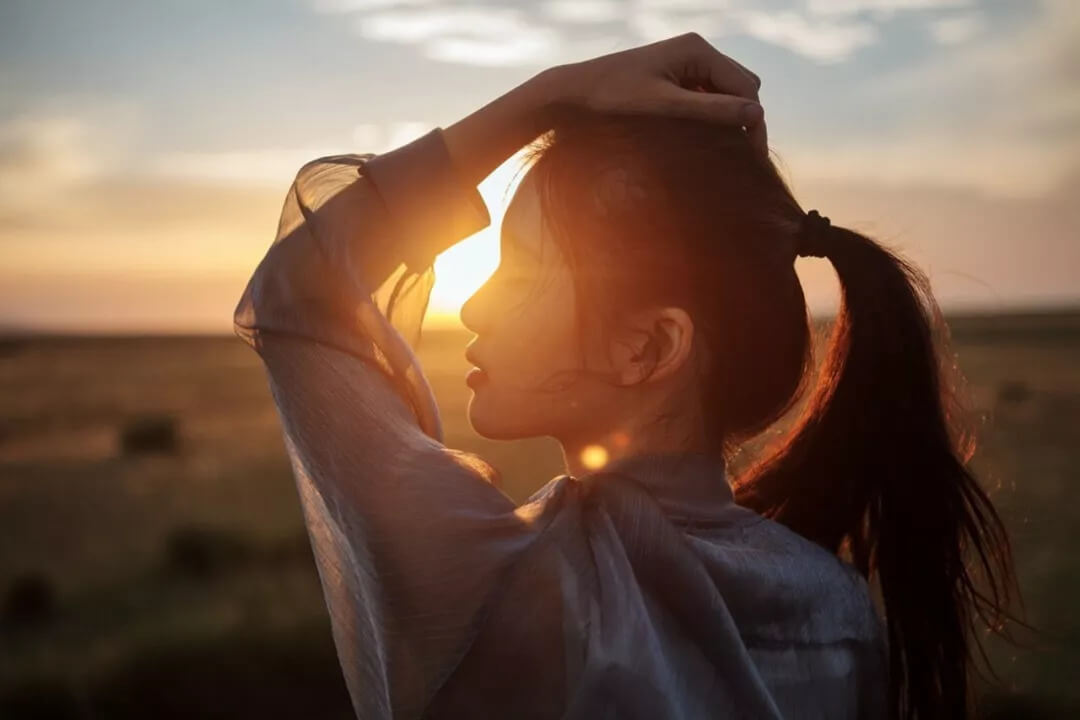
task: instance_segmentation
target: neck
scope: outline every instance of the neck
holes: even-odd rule
[[[655,432],[649,435],[638,430],[627,428],[619,428],[588,438],[569,442],[560,441],[567,474],[576,477],[598,470],[614,462],[642,455],[693,453],[705,453],[709,451],[709,443],[699,434],[683,432]]]
[[[727,479],[726,462],[722,456],[714,452],[680,450],[676,452],[653,451],[623,456],[606,464],[601,470],[574,477],[576,481],[587,487],[610,481],[606,475],[608,471],[618,476],[628,477],[644,488],[659,507],[671,518],[712,521],[730,518],[736,507],[732,491]]]

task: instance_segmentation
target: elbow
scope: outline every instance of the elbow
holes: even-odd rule
[[[294,302],[301,279],[296,278],[306,265],[304,256],[306,252],[301,244],[295,241],[285,242],[289,237],[303,232],[303,217],[298,208],[297,193],[297,180],[288,189],[279,221],[277,235],[251,274],[233,311],[233,331],[247,340],[260,325],[264,325],[268,319],[287,311]]]
[[[258,295],[251,290],[256,278],[254,276],[249,281],[234,309],[232,319],[232,325],[233,333],[249,345],[255,346],[256,318],[259,313],[258,306],[253,300]]]

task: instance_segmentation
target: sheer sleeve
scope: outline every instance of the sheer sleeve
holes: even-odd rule
[[[504,571],[535,533],[525,513],[491,483],[498,473],[476,456],[444,447],[438,408],[413,352],[434,275],[431,265],[435,254],[491,222],[480,193],[460,180],[438,129],[389,153],[323,157],[303,165],[288,191],[275,239],[245,288],[234,315],[234,331],[260,354],[266,368],[317,563],[344,675],[359,718],[417,717],[469,647],[486,604]]]

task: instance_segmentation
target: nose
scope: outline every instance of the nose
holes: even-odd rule
[[[488,283],[486,283],[482,286],[471,295],[463,304],[460,310],[460,320],[465,327],[475,334],[479,334],[483,325],[486,320],[482,309],[484,290]]]

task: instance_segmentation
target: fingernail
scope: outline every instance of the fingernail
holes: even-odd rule
[[[763,119],[763,109],[759,104],[753,103],[748,103],[743,106],[741,110],[740,117],[741,123],[746,126],[755,125]]]

